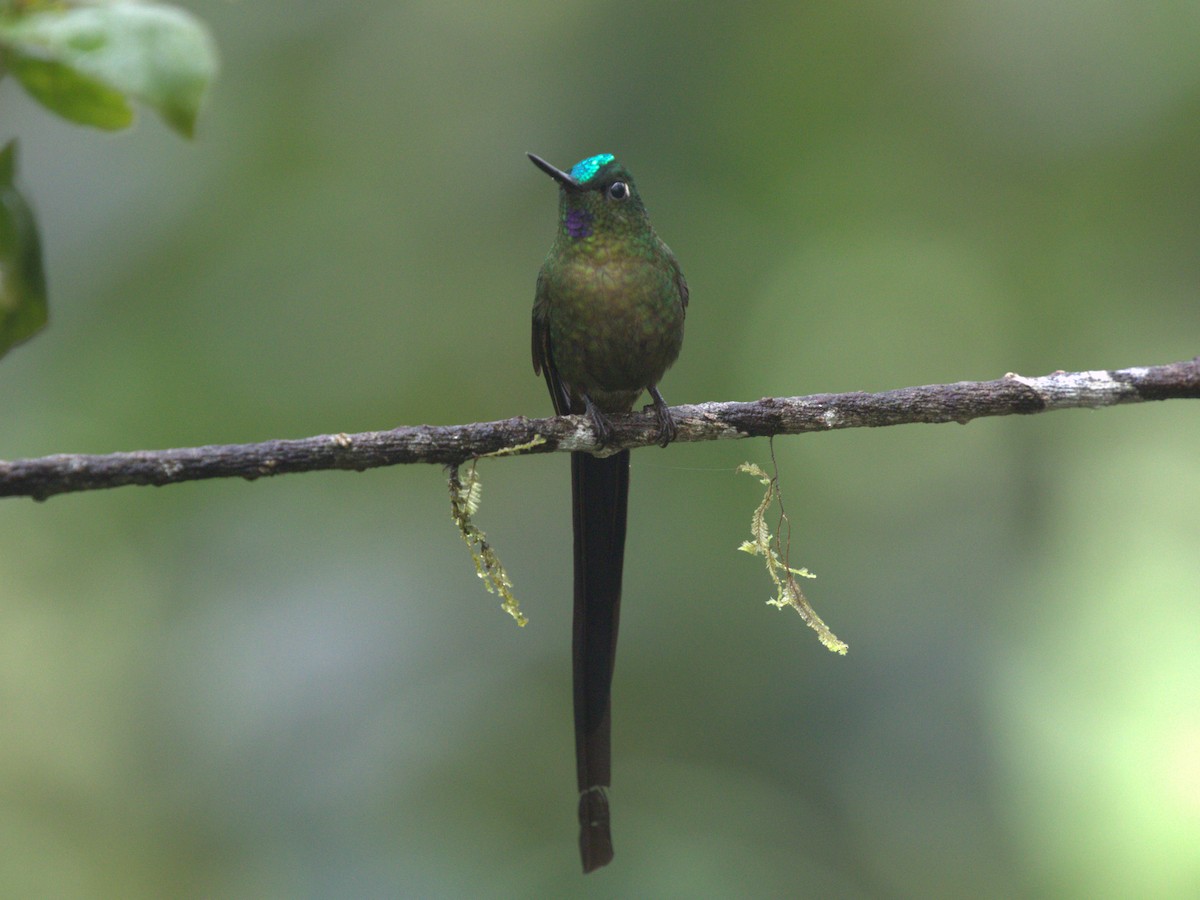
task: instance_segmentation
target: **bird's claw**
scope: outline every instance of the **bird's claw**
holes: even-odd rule
[[[649,391],[653,401],[653,408],[658,426],[658,444],[664,448],[677,437],[677,428],[668,406],[656,387],[650,386]]]
[[[611,422],[605,414],[601,412],[592,400],[585,395],[585,412],[592,426],[598,445],[603,448],[611,444],[613,440],[613,430]]]

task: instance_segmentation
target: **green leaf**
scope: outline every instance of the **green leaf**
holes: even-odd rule
[[[14,139],[0,151],[0,356],[16,344],[29,338],[44,326],[47,320],[46,290],[40,243],[35,220],[28,205],[13,184],[16,162],[16,143]]]
[[[73,121],[109,128],[119,128],[118,100],[135,99],[156,109],[171,128],[191,137],[203,97],[216,74],[217,62],[214,45],[205,26],[186,12],[170,6],[124,0],[103,3],[48,7],[0,18],[0,44],[9,48],[9,65],[31,94],[46,106]]]
[[[119,130],[129,126],[133,119],[133,111],[121,93],[96,80],[88,78],[63,63],[32,58],[12,54],[9,61],[9,69],[30,94],[45,106],[70,121],[107,130]]]

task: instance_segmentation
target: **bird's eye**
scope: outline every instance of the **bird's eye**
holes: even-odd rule
[[[625,200],[629,195],[628,187],[625,182],[617,181],[611,184],[607,189],[607,194],[611,200]]]

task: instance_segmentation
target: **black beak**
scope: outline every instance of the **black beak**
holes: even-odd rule
[[[530,159],[537,167],[560,183],[565,189],[572,190],[578,190],[582,186],[569,175],[533,153],[526,153]]]

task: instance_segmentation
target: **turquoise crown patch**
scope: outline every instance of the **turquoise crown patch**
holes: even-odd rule
[[[574,165],[570,171],[571,178],[580,184],[585,184],[596,174],[599,169],[613,161],[615,157],[611,154],[606,153],[596,155],[582,160]]]

